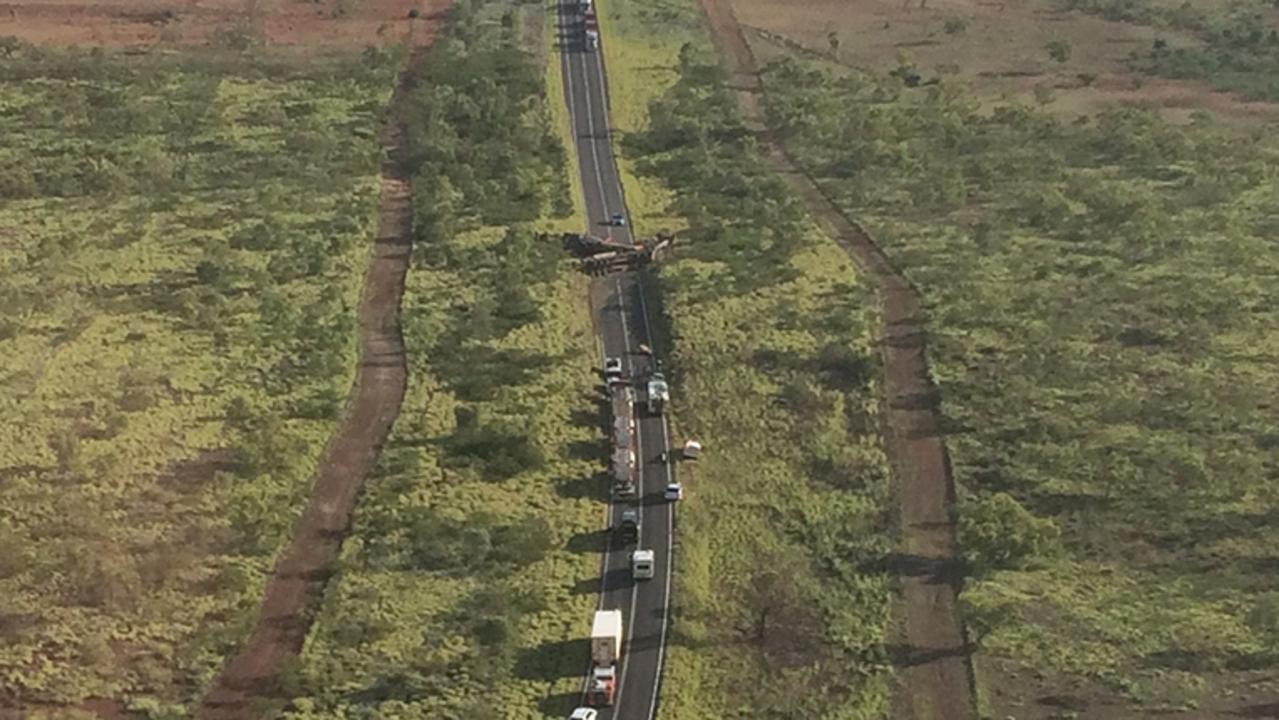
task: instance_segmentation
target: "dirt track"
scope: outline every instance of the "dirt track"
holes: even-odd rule
[[[293,45],[313,51],[325,46],[355,48],[400,41],[411,34],[414,45],[430,43],[436,26],[432,19],[441,16],[449,0],[303,0],[287,2],[265,2],[261,0],[14,0],[0,3],[0,37],[11,35],[32,43],[66,46],[144,47],[201,44],[217,39],[218,33],[246,34],[272,45]],[[419,9],[420,20],[409,19],[410,9]]]
[[[749,125],[764,140],[770,162],[781,172],[823,230],[850,254],[862,271],[876,283],[884,326],[882,353],[885,371],[887,450],[894,469],[902,530],[899,553],[889,560],[900,581],[901,595],[894,657],[899,673],[892,718],[922,720],[957,720],[976,717],[974,682],[968,644],[957,600],[963,577],[956,559],[955,531],[949,513],[955,494],[949,459],[941,434],[937,393],[928,370],[926,352],[927,337],[917,293],[863,229],[839,210],[784,149],[781,142],[768,129],[761,101],[763,88],[752,52],[743,35],[728,0],[701,0],[720,53],[732,62],[733,84]]]
[[[258,620],[246,645],[226,663],[200,707],[200,717],[212,719],[248,719],[260,716],[260,703],[275,699],[282,673],[300,652],[349,527],[357,499],[399,413],[407,382],[406,354],[401,333],[400,307],[411,250],[412,230],[411,188],[404,166],[403,134],[393,112],[381,139],[386,155],[383,163],[379,229],[358,312],[359,321],[360,361],[343,417],[317,469],[310,500],[267,585]],[[401,78],[392,106],[397,105],[410,81],[407,71]]]

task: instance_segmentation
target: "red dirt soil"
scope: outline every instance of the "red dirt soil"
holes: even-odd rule
[[[407,384],[406,354],[401,331],[400,308],[411,251],[412,231],[411,185],[404,166],[406,157],[402,128],[393,112],[381,139],[386,153],[382,168],[380,219],[374,257],[368,271],[359,310],[360,362],[344,415],[318,466],[310,500],[266,587],[257,623],[246,645],[227,662],[200,706],[200,717],[221,720],[249,720],[263,715],[262,708],[288,698],[279,696],[282,675],[300,653],[347,534],[358,498],[400,411]],[[402,75],[392,105],[398,107],[411,81],[411,70]],[[415,52],[411,67],[420,61],[421,54]]]
[[[122,47],[205,43],[219,31],[243,29],[271,44],[352,47],[405,41],[409,36],[414,47],[428,44],[433,38],[435,25],[432,21],[448,6],[447,0],[27,0],[23,2],[0,2],[0,37],[13,36],[35,44]],[[416,9],[426,21],[410,22],[410,11]]]
[[[763,90],[754,57],[727,0],[701,0],[720,53],[732,62],[733,84],[749,125],[765,142],[769,160],[797,193],[821,228],[848,253],[876,286],[884,322],[883,355],[886,402],[886,448],[894,469],[902,530],[900,550],[890,561],[899,578],[901,596],[897,614],[899,621],[893,655],[898,672],[892,717],[901,720],[965,720],[976,716],[974,681],[968,642],[957,602],[963,574],[958,569],[954,526],[949,514],[955,496],[948,454],[940,434],[941,415],[927,363],[926,334],[918,294],[865,231],[836,207],[767,129],[760,100]]]

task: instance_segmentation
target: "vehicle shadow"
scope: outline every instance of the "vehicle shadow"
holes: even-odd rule
[[[582,698],[582,692],[575,692],[571,693],[560,693],[549,695],[538,702],[538,710],[549,717],[568,717],[574,708],[578,707]]]
[[[609,449],[607,438],[594,438],[589,440],[579,440],[568,443],[564,446],[564,454],[568,459],[594,461],[598,462],[607,457]]]
[[[590,656],[590,645],[588,637],[584,634],[579,638],[544,642],[536,647],[523,649],[517,655],[513,668],[515,676],[523,679],[553,681],[560,678],[578,676],[582,674],[584,664]]]
[[[603,553],[608,546],[609,530],[596,530],[573,534],[566,543],[566,549],[574,553]]]
[[[598,593],[601,588],[601,579],[597,576],[577,581],[572,587],[571,592],[574,595],[593,595]]]
[[[561,497],[573,499],[590,499],[597,500],[603,503],[607,503],[606,484],[608,480],[608,473],[600,472],[589,475],[563,481],[556,484],[556,491]]]

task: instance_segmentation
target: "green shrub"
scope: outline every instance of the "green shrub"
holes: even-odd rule
[[[1053,60],[1059,63],[1067,62],[1071,57],[1073,47],[1070,42],[1066,40],[1053,40],[1046,44],[1045,49],[1049,57]]]
[[[981,576],[998,569],[1020,569],[1028,567],[1051,556],[1056,550],[1060,532],[1051,519],[1035,517],[1011,496],[1004,492],[977,498],[963,505],[958,525],[960,543],[968,563],[974,574]]]

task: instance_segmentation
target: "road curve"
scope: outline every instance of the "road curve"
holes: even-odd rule
[[[599,609],[621,609],[624,617],[624,651],[615,705],[600,712],[601,720],[651,720],[656,713],[669,619],[675,505],[663,501],[663,488],[672,477],[673,467],[656,459],[668,450],[668,428],[665,417],[649,417],[637,402],[640,473],[638,500],[609,506],[610,526],[625,507],[636,507],[642,516],[638,547],[653,549],[657,562],[655,579],[637,583],[629,579],[629,549],[608,545],[601,562]],[[562,73],[589,221],[588,233],[610,237],[628,243],[634,242],[630,226],[614,227],[605,224],[612,213],[624,213],[629,219],[613,152],[608,119],[607,83],[602,52],[585,47],[581,13],[573,0],[562,0],[559,9],[559,43]],[[591,286],[592,310],[605,355],[623,358],[625,372],[643,376],[649,371],[652,358],[636,352],[641,343],[655,348],[639,274],[631,271],[595,279]],[[584,634],[589,631],[591,618],[580,618]]]

